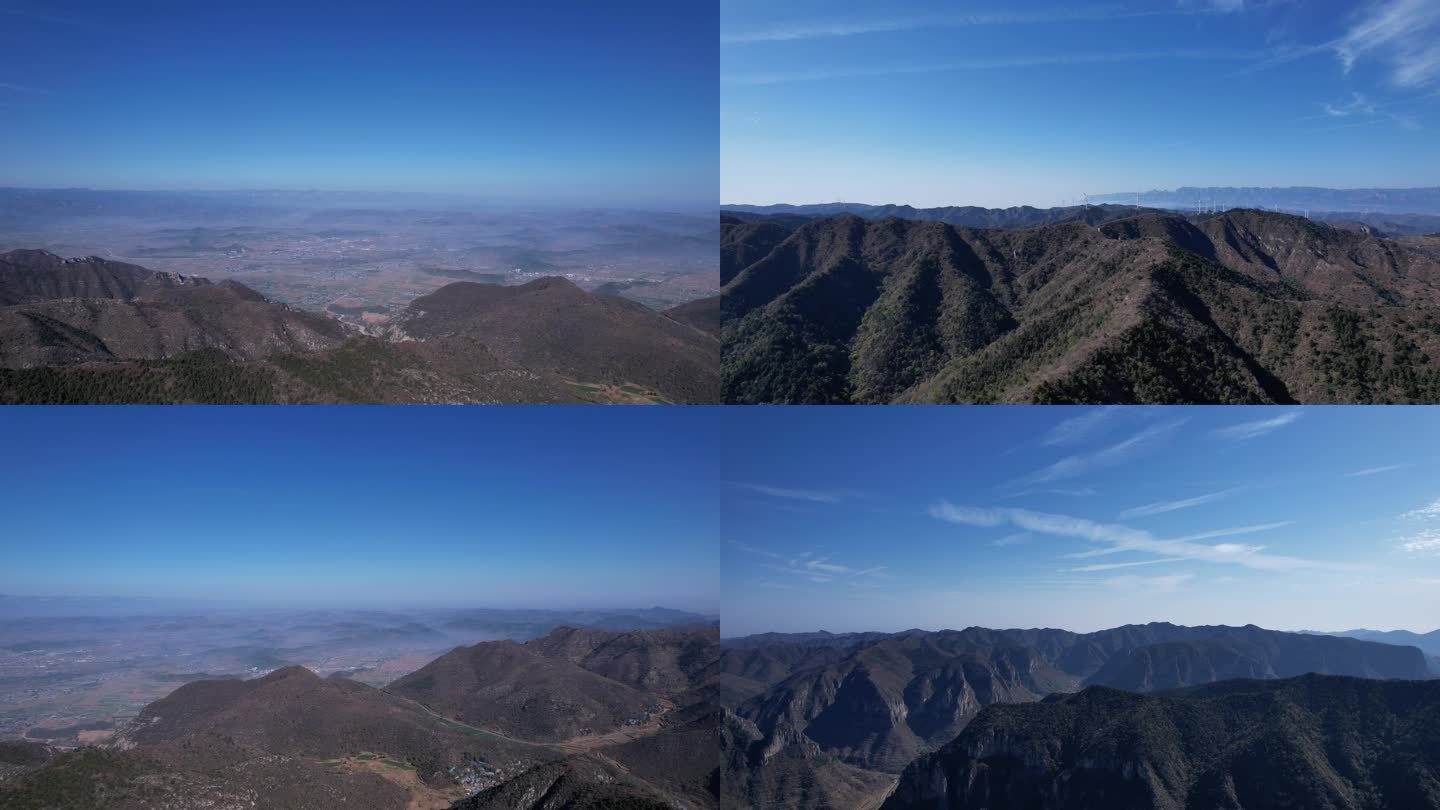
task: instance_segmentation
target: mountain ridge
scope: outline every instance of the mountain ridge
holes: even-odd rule
[[[1284,680],[1234,680],[1186,690],[1143,695],[1098,686],[1040,704],[988,706],[953,742],[909,765],[884,803],[884,808],[1029,808],[1047,810],[1099,807],[1200,809],[1205,808],[1369,808],[1373,810],[1440,807],[1434,727],[1440,715],[1440,681],[1383,681],[1312,674]]]
[[[739,796],[804,805],[817,794],[845,795],[860,803],[876,800],[885,774],[896,774],[916,759],[951,742],[991,705],[1029,705],[1094,687],[1131,690],[1139,694],[1220,682],[1249,675],[1274,678],[1316,671],[1383,678],[1430,679],[1424,654],[1419,649],[1337,637],[1264,630],[1254,625],[1186,627],[1161,621],[1082,633],[1053,629],[910,630],[886,634],[761,634],[762,643],[729,638],[720,647],[720,703],[731,715],[733,755],[724,779]]]
[[[722,224],[722,267],[733,273],[722,290],[722,383],[727,403],[1036,402],[1419,402],[1440,396],[1440,345],[1431,326],[1440,327],[1440,260],[1395,242],[1282,214],[1238,209],[1200,219],[1149,212],[1092,225],[1078,221],[1030,228],[982,229],[894,218],[870,220],[851,215],[812,219],[791,229],[783,240],[739,221]],[[747,254],[748,238],[774,246]]]
[[[244,285],[153,271],[100,258],[66,259],[41,251],[23,250],[0,254],[0,402],[582,402],[713,401],[718,399],[718,338],[704,330],[705,303],[671,316],[619,297],[586,292],[559,276],[512,287],[457,281],[413,302],[381,336],[367,336],[337,319],[273,303]]]

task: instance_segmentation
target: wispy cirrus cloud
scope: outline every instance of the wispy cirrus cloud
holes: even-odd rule
[[[1273,530],[1293,525],[1293,521],[1281,521],[1268,523],[1204,531],[1172,539],[1183,542],[1194,542],[1225,537],[1239,536]],[[1070,558],[1088,558],[1122,552],[1129,549],[1119,546],[1112,546],[1063,555]]]
[[[1134,455],[1162,442],[1182,424],[1183,419],[1149,426],[1121,441],[1089,453],[1071,455],[1009,483],[1014,487],[1024,488],[1077,477],[1092,471],[1121,463]]]
[[[772,73],[722,74],[721,82],[729,85],[752,86],[865,77],[1011,69],[1031,67],[1141,62],[1174,59],[1205,61],[1250,61],[1263,57],[1264,53],[1251,50],[1218,48],[1214,49],[1184,49],[1141,51],[1113,51],[1089,53],[1050,54],[994,59],[963,60],[940,63],[878,65],[840,68],[818,68],[800,71]]]
[[[1109,587],[1150,594],[1173,592],[1193,578],[1191,574],[1170,575],[1150,577],[1127,575],[1111,577],[1103,581]]]
[[[721,31],[720,42],[727,45],[785,42],[847,37],[928,29],[1007,25],[1026,25],[1113,19],[1124,17],[1150,16],[1162,12],[1145,10],[1127,10],[1117,6],[1078,6],[1024,11],[999,11],[878,18],[859,20],[797,21]]]
[[[888,578],[888,566],[873,566],[858,570],[849,566],[831,562],[829,557],[816,557],[810,554],[805,554],[790,559],[781,564],[767,566],[775,570],[798,576],[815,583],[826,583],[841,579],[848,579],[864,577],[875,577]]]
[[[1265,547],[1235,543],[1204,544],[1194,538],[1162,539],[1149,532],[1118,524],[1104,523],[1078,517],[1008,508],[984,508],[953,504],[942,500],[932,505],[928,514],[942,521],[986,528],[1009,525],[1035,533],[1082,539],[1104,546],[1104,551],[1131,551],[1267,570],[1326,569],[1343,570],[1347,566],[1289,556],[1262,553]]]
[[[1346,32],[1329,44],[1347,74],[1363,59],[1373,59],[1385,65],[1392,83],[1401,87],[1418,87],[1428,85],[1440,78],[1440,4],[1430,0],[1384,0],[1370,3],[1358,14]]]
[[[731,486],[775,498],[826,504],[837,504],[843,501],[857,497],[859,493],[852,490],[818,490],[791,488],[744,482],[727,482]]]
[[[1228,439],[1245,440],[1265,435],[1287,425],[1291,424],[1302,416],[1302,411],[1295,410],[1283,413],[1276,416],[1260,420],[1249,421],[1214,430],[1212,435]]]
[[[1408,464],[1394,464],[1363,469],[1344,474],[1344,477],[1364,477],[1408,468],[1414,465]]]
[[[1357,92],[1352,92],[1351,96],[1347,101],[1336,103],[1325,103],[1323,107],[1326,116],[1344,118],[1359,115],[1373,115],[1376,111],[1376,106],[1362,94]]]
[[[889,579],[888,566],[881,565],[857,568],[832,561],[832,556],[823,556],[813,551],[789,555],[739,542],[731,539],[728,543],[736,549],[765,559],[770,562],[758,563],[763,568],[788,574],[816,583],[827,583],[842,579]]]
[[[1414,534],[1401,538],[1399,544],[1405,551],[1413,553],[1433,553],[1440,552],[1440,529],[1426,529]]]
[[[1440,518],[1440,499],[1438,499],[1429,504],[1403,513],[1401,517],[1405,519],[1425,519]]]
[[[1346,100],[1335,102],[1327,102],[1322,105],[1323,114],[1306,117],[1300,120],[1312,120],[1319,119],[1346,122],[1337,125],[1317,128],[1311,131],[1329,131],[1392,122],[1406,129],[1419,129],[1421,124],[1414,115],[1395,111],[1395,107],[1412,104],[1426,100],[1429,96],[1416,96],[1379,103],[1372,101],[1364,94],[1353,92]]]
[[[1079,415],[1062,420],[1043,435],[1038,443],[1043,446],[1051,446],[1071,444],[1084,439],[1103,427],[1122,412],[1118,407],[1097,407],[1086,411]]]
[[[1183,499],[1151,503],[1125,510],[1119,514],[1119,519],[1125,520],[1156,515],[1207,504],[1227,497],[1238,491],[1234,488]]]
[[[1120,563],[1111,563],[1091,564],[1075,567],[1067,570],[1071,572],[1093,572],[1120,569],[1166,563],[1185,561],[1188,558],[1178,557],[1171,557],[1151,560],[1136,561]]]
[[[727,541],[730,545],[738,550],[755,555],[769,557],[773,559],[777,559],[782,558],[782,555],[774,551],[750,545],[733,539]]]

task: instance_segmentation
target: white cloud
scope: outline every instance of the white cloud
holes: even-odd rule
[[[1333,117],[1349,117],[1355,115],[1373,115],[1376,111],[1375,105],[1367,100],[1365,96],[1357,92],[1352,92],[1350,100],[1337,104],[1326,103],[1323,108],[1326,114]]]
[[[1122,441],[1091,453],[1069,456],[1019,479],[1012,483],[1023,487],[1037,485],[1075,477],[1097,469],[1117,464],[1163,440],[1182,424],[1183,419],[1150,426]]]
[[[1345,474],[1344,477],[1360,477],[1373,475],[1407,468],[1414,465],[1406,464],[1396,464],[1363,469]]]
[[[1104,581],[1106,585],[1117,588],[1145,593],[1161,593],[1172,592],[1194,577],[1189,574],[1179,574],[1151,577],[1125,575],[1108,578]]]
[[[1400,516],[1405,519],[1425,519],[1440,518],[1440,498],[1425,506],[1404,513]]]
[[[798,41],[939,28],[955,28],[980,26],[1040,24],[1150,15],[1154,12],[1128,12],[1109,7],[1061,7],[1025,12],[997,12],[922,16],[848,21],[794,22],[720,32],[721,44],[739,44]]]
[[[1440,78],[1440,45],[1435,42],[1440,33],[1440,4],[1432,0],[1387,0],[1371,3],[1342,36],[1329,45],[1348,74],[1361,59],[1372,58],[1389,68],[1391,83],[1403,87],[1422,87]]]
[[[1007,521],[1006,510],[978,508],[954,504],[943,500],[931,505],[928,511],[931,517],[948,522],[983,527],[990,527],[1002,525]]]
[[[1119,518],[1125,520],[1141,517],[1146,517],[1210,503],[1234,493],[1234,489],[1221,491],[1179,500],[1152,503],[1126,510],[1120,513]]]
[[[855,496],[855,492],[843,490],[826,491],[820,490],[795,489],[758,484],[739,482],[732,482],[730,485],[772,497],[818,503],[834,504]]]
[[[1280,521],[1271,523],[1211,530],[1171,539],[1177,542],[1188,542],[1261,532],[1293,525],[1293,521]],[[1069,558],[1086,558],[1123,552],[1129,549],[1119,546],[1114,546],[1090,550],[1064,555]]]
[[[1022,544],[1029,541],[1033,536],[1027,532],[1015,532],[1004,536],[994,541],[992,545],[999,546],[1006,546]]]
[[[1041,446],[1051,446],[1069,444],[1087,437],[1121,412],[1118,407],[1095,407],[1079,415],[1063,420],[1048,431],[1040,440]]]
[[[1427,529],[1401,539],[1400,544],[1407,552],[1416,553],[1425,553],[1440,552],[1440,529]]]
[[[1173,562],[1184,561],[1183,557],[1171,557],[1151,560],[1104,564],[1093,564],[1067,569],[1072,572],[1094,572]]]
[[[1267,531],[1293,525],[1294,521],[1280,521],[1276,522],[1215,530],[1191,534],[1175,539],[1186,542],[1209,539]]]
[[[776,559],[781,558],[781,555],[773,551],[749,545],[732,539],[728,541],[730,545],[741,551],[759,556],[763,556]]]
[[[1224,438],[1241,440],[1255,438],[1269,433],[1279,428],[1290,424],[1299,419],[1302,414],[1301,410],[1287,412],[1267,419],[1245,422],[1214,430],[1214,435]]]
[[[1186,539],[1162,539],[1149,532],[1118,524],[1102,523],[1083,518],[1018,509],[990,509],[961,506],[942,501],[931,507],[930,514],[940,520],[965,525],[988,527],[1008,524],[1027,531],[1055,536],[1079,538],[1102,545],[1103,549],[1067,556],[1080,557],[1123,551],[1131,551],[1267,570],[1328,569],[1343,570],[1347,566],[1315,560],[1261,553],[1262,547],[1225,543],[1214,545],[1194,542],[1194,537]],[[1245,531],[1232,529],[1203,533],[1199,537],[1238,533]]]
[[[829,556],[819,556],[814,552],[803,552],[787,558],[763,550],[750,548],[731,541],[735,545],[758,554],[781,560],[775,563],[761,563],[762,567],[794,576],[819,584],[834,582],[840,580],[851,582],[858,579],[890,579],[887,566],[874,566],[858,570],[848,566],[833,562]]]
[[[721,83],[730,85],[752,86],[865,77],[1011,69],[1059,65],[1126,63],[1178,59],[1190,61],[1251,61],[1264,57],[1264,52],[1235,49],[1174,49],[1146,51],[1109,51],[1090,53],[1056,54],[967,60],[937,63],[847,66],[843,68],[820,68],[786,73],[722,74]]]

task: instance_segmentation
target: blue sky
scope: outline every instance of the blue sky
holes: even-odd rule
[[[729,637],[767,631],[840,631],[999,627],[1057,627],[1081,631],[1141,622],[1256,624],[1277,629],[1436,629],[1440,601],[1440,409],[1424,407],[1226,407],[1104,408],[971,406],[726,409],[723,465],[722,632]]]
[[[0,470],[0,512],[5,516],[0,548],[0,593],[28,595],[98,595],[255,600],[275,604],[414,604],[547,607],[668,607],[715,612],[718,604],[717,434],[713,409],[565,407],[399,408],[281,406],[236,408],[0,408],[5,463]]]
[[[0,29],[7,44],[0,56],[1,185],[114,188],[296,188],[466,192],[502,201],[714,204],[717,193],[717,23],[714,5],[645,0],[496,3],[257,0],[253,2],[0,0]]]
[[[1059,3],[929,2],[864,3],[857,0],[721,0],[721,200],[726,203],[902,202],[919,206],[1069,204],[1086,194],[1198,186],[1411,187],[1440,183],[1440,0],[1169,0]]]

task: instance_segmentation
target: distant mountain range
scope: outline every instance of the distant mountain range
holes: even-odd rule
[[[747,222],[771,222],[794,227],[814,218],[849,214],[872,220],[894,217],[908,220],[941,222],[952,225],[980,228],[1022,228],[1082,221],[1093,225],[1137,214],[1135,207],[1127,205],[1090,205],[1043,208],[1024,206],[997,209],[973,206],[951,206],[928,208],[917,208],[907,205],[874,205],[855,203],[831,203],[802,205],[779,204],[766,206],[726,205],[720,206],[723,213]]]
[[[1175,189],[1090,194],[1090,208],[1113,208],[1133,210],[1137,207],[1193,212],[1226,210],[1233,208],[1277,209],[1289,213],[1307,212],[1316,217],[1342,214],[1357,217],[1392,215],[1403,221],[1406,215],[1440,218],[1440,187],[1381,189],[1337,189],[1318,187],[1182,187]],[[836,203],[755,205],[722,204],[721,211],[773,215],[831,216],[848,213],[876,219],[888,216],[937,221],[974,227],[1017,227],[1056,223],[1064,214],[1087,206],[1065,206],[1043,209],[1026,206],[994,209],[972,206],[950,206],[918,209],[907,205],[834,202]]]
[[[1326,226],[1301,217],[1249,209],[1199,217],[1111,208],[1056,209],[1071,221],[1027,227],[981,228],[902,218],[868,219],[852,215],[795,218],[722,215],[722,384],[726,401],[736,403],[1037,402],[1169,403],[1430,402],[1440,400],[1440,239],[1389,240],[1361,230]]]
[[[1313,808],[1319,810],[1421,810],[1440,806],[1440,681],[1382,681],[1309,674],[1281,681],[1236,680],[1147,696],[1098,686],[1035,704],[988,706],[950,743],[908,765],[883,807],[887,810],[950,808],[957,810],[1077,810],[1092,808],[1164,808],[1178,810]]]
[[[382,690],[338,676],[323,678],[300,666],[286,666],[251,680],[204,680],[188,683],[142,710],[109,744],[61,752],[34,742],[0,742],[0,807],[270,807],[463,808],[705,808],[718,806],[718,733],[722,715],[698,687],[713,674],[718,654],[718,626],[701,625],[625,632],[566,627],[525,645],[504,641],[459,648]]]
[[[814,218],[848,214],[876,220],[892,217],[978,228],[1025,228],[1079,221],[1094,225],[1147,213],[1213,213],[1237,207],[1259,208],[1284,213],[1301,214],[1341,229],[1355,230],[1390,238],[1440,234],[1440,213],[1416,213],[1345,209],[1330,210],[1309,206],[1280,206],[1270,203],[1220,204],[1205,190],[1192,190],[1203,195],[1204,206],[1196,206],[1193,198],[1181,204],[1174,198],[1154,198],[1129,194],[1103,195],[1092,204],[1039,208],[1028,206],[989,208],[974,206],[949,206],[918,208],[909,205],[848,203],[751,205],[721,205],[721,212],[745,222],[769,222],[795,228]]]
[[[1403,630],[1382,631],[1363,629],[1355,629],[1325,634],[1342,636],[1384,643],[1417,647],[1429,655],[1440,656],[1440,629],[1424,633],[1419,633]]]
[[[381,335],[364,335],[338,320],[271,302],[244,285],[149,271],[137,266],[97,258],[65,259],[39,250],[0,253],[0,402],[531,402],[638,401],[701,402],[717,400],[719,344],[708,321],[718,322],[718,298],[684,305],[675,318],[620,297],[586,292],[563,278],[544,278],[514,287],[457,281],[412,302]]]
[[[1197,206],[1223,209],[1239,207],[1250,208],[1279,208],[1293,212],[1308,210],[1313,211],[1440,215],[1440,187],[1356,189],[1337,189],[1317,187],[1182,187],[1172,190],[1158,190],[1091,195],[1092,202],[1130,204],[1136,201],[1145,206],[1190,210]]]
[[[1419,649],[1338,637],[1272,631],[1254,627],[1188,627],[1155,622],[1083,634],[1057,630],[967,630],[845,636],[767,636],[762,643],[747,639],[725,640],[719,661],[718,700],[731,714],[726,723],[732,750],[725,771],[725,795],[740,797],[734,806],[779,807],[874,806],[893,782],[885,777],[957,738],[988,705],[1030,703],[1093,686],[1147,692],[1210,684],[1237,678],[1283,679],[1311,673],[1390,679],[1429,679],[1425,656]]]

